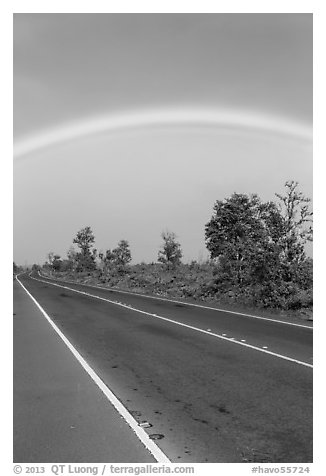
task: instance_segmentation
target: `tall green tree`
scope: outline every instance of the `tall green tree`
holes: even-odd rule
[[[221,268],[231,281],[241,285],[246,284],[252,277],[252,268],[255,262],[257,266],[257,273],[265,257],[266,250],[269,249],[273,255],[275,242],[271,237],[270,229],[274,228],[272,225],[271,212],[277,216],[278,210],[271,204],[262,204],[259,198],[256,194],[250,196],[243,194],[234,193],[231,197],[223,200],[217,200],[214,206],[214,213],[211,219],[205,226],[205,235],[206,245],[210,253],[211,259],[218,259]],[[278,222],[279,220],[276,216],[274,221]]]
[[[76,271],[91,271],[96,269],[96,264],[95,259],[96,255],[96,251],[94,251],[93,246],[95,239],[94,235],[90,227],[88,226],[78,231],[73,243],[77,245],[80,250],[76,257],[77,259],[77,264]]]
[[[181,264],[182,252],[180,243],[177,241],[177,237],[175,233],[168,231],[163,231],[161,235],[163,240],[163,244],[161,249],[158,254],[158,261],[162,263],[167,265],[168,267],[173,268]]]
[[[298,189],[298,183],[292,181],[285,184],[285,195],[276,194],[281,203],[269,202],[263,204],[257,195],[234,194],[227,199],[215,201],[213,217],[205,226],[205,240],[212,259],[216,260],[217,264],[215,271],[216,279],[215,283],[219,289],[237,286],[238,288],[262,298],[267,303],[277,302],[283,304],[291,301],[293,306],[297,305],[301,301],[297,297],[302,289],[310,290],[312,282],[312,262],[308,261],[305,254],[305,243],[312,239],[312,213],[309,209],[309,201]]]

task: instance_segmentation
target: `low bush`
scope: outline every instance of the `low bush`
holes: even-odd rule
[[[73,280],[78,282],[100,284],[121,289],[147,294],[157,295],[165,297],[191,299],[203,302],[207,301],[226,304],[244,305],[274,309],[295,311],[303,309],[311,309],[313,304],[312,287],[312,262],[304,263],[296,274],[296,281],[285,281],[280,278],[264,282],[240,286],[231,282],[228,276],[224,274],[215,262],[208,262],[201,264],[193,262],[189,264],[182,264],[171,270],[163,264],[139,264],[126,266],[123,270],[112,267],[105,272],[98,270],[91,272],[55,272],[56,277]]]

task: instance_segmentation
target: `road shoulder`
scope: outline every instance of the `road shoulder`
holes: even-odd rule
[[[154,458],[144,446],[78,362],[19,284],[14,281],[14,321],[13,325],[14,335],[14,462],[117,462],[136,463],[156,462]]]

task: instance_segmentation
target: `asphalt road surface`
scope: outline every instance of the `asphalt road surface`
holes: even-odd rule
[[[312,462],[312,329],[308,324],[294,325],[136,295],[70,283],[63,283],[38,276],[35,272],[32,276],[22,275],[19,279],[104,383],[108,386],[138,423],[148,422],[150,426],[144,431],[156,439],[155,443],[172,462],[274,462],[295,463]],[[88,432],[94,440],[87,445],[86,433],[74,442],[75,461],[107,461],[149,461],[152,457],[144,449],[128,426],[122,427],[130,436],[126,452],[114,448],[105,456],[96,439],[105,440],[110,423],[99,417],[103,411],[99,406],[97,418],[101,420],[101,425],[92,424]],[[25,392],[20,383],[25,378],[22,370],[16,372],[14,390],[16,395],[14,432],[17,461],[24,453],[20,442],[32,415],[23,412],[27,404]],[[63,410],[59,405],[52,407],[44,394],[42,411],[55,411],[59,426],[51,430],[48,445],[53,440],[52,462],[60,460],[63,446],[70,438],[60,440],[60,431],[74,399],[61,393],[60,398],[65,402]],[[34,314],[39,311],[31,300],[31,307],[20,325],[15,315],[18,339],[14,349],[16,363],[27,353],[24,334],[29,333],[30,345],[39,345],[40,337],[36,329],[40,324],[32,324]],[[31,374],[42,373],[43,363],[34,359],[29,366]],[[35,424],[41,436],[49,431],[43,418]],[[80,402],[80,407],[88,410],[92,400],[91,396]],[[30,396],[31,403],[37,408],[37,382],[35,378],[35,395]],[[68,375],[77,373],[78,361]],[[126,441],[118,431],[116,440]],[[39,450],[29,448],[36,458]],[[25,293],[17,282],[17,292]],[[43,326],[50,326],[43,316]],[[108,420],[114,420],[112,409]],[[85,458],[81,459],[85,447]]]

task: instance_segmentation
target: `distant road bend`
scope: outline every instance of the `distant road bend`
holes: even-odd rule
[[[117,397],[138,425],[142,427],[171,462],[312,462],[312,327],[308,324],[296,324],[213,309],[159,298],[151,299],[145,296],[93,286],[58,281],[41,276],[35,272],[19,276],[18,280],[37,302],[104,383]],[[16,349],[17,359],[24,349]],[[24,292],[17,282],[17,292]]]

